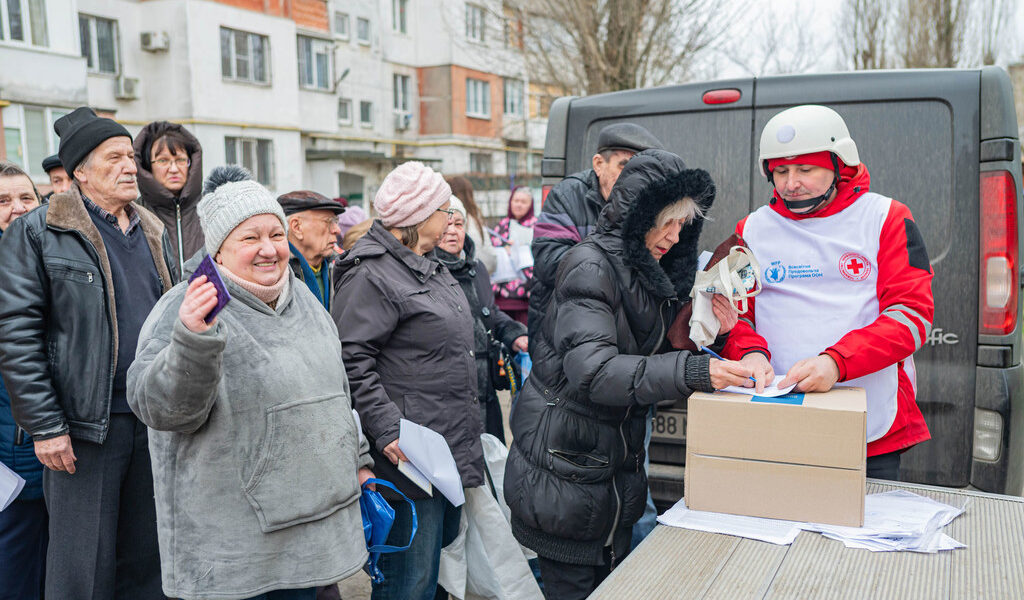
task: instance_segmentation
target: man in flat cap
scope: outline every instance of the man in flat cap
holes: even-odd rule
[[[304,282],[326,309],[330,311],[333,289],[332,271],[333,267],[334,246],[340,233],[339,215],[347,210],[341,204],[314,191],[300,190],[285,194],[277,198],[288,220],[288,239],[291,252],[290,265],[297,278]]]
[[[617,123],[605,127],[599,132],[597,152],[592,157],[592,169],[569,175],[550,190],[534,228],[534,236],[531,248],[534,258],[533,285],[530,291],[528,319],[531,340],[540,338],[534,334],[551,296],[557,269],[564,254],[593,231],[609,194],[625,164],[638,152],[652,148],[663,149],[662,143],[644,127],[629,123]]]
[[[50,203],[15,221],[0,239],[0,371],[9,391],[14,419],[32,437],[36,455],[44,466],[43,489],[50,518],[45,597],[67,599],[162,598],[153,487],[146,427],[131,413],[126,400],[126,371],[134,358],[140,327],[159,297],[171,288],[173,255],[160,220],[134,203],[138,193],[132,137],[123,126],[82,106],[53,125],[60,138],[59,159],[73,181],[69,190],[52,196]]]
[[[53,195],[65,192],[71,187],[71,179],[62,164],[58,155],[52,155],[45,158],[42,162],[43,169],[48,175],[52,189],[50,193],[45,196],[46,201]]]

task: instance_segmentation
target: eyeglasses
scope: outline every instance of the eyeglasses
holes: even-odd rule
[[[455,215],[458,211],[452,208],[446,209],[439,208],[435,210],[438,212],[443,212],[447,214],[449,220],[454,219]]]
[[[190,158],[177,158],[173,159],[161,158],[152,161],[152,164],[165,169],[170,167],[172,162],[181,169],[187,168],[190,164]]]
[[[316,220],[321,221],[325,223],[330,227],[337,226],[339,223],[339,219],[338,215],[333,217],[306,217]]]

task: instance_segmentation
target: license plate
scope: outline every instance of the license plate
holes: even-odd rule
[[[686,415],[686,410],[671,409],[666,410],[658,410],[652,421],[652,441],[656,441],[682,444],[685,443]]]

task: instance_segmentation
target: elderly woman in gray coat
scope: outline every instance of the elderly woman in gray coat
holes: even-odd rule
[[[372,476],[368,446],[360,439],[351,407],[348,384],[335,325],[307,287],[296,281],[290,269],[285,217],[274,197],[255,181],[226,182],[202,200],[198,209],[206,243],[232,299],[209,324],[204,319],[217,303],[217,290],[204,275],[175,287],[157,303],[141,331],[136,359],[128,373],[128,401],[133,411],[149,426],[164,594],[174,598],[313,600],[316,587],[337,582],[360,569],[367,557],[359,505],[360,484]],[[185,265],[191,273],[198,265],[198,256]]]
[[[464,488],[483,484],[482,425],[478,400],[471,309],[456,279],[429,255],[451,223],[451,190],[440,174],[416,161],[402,164],[387,176],[375,196],[374,207],[379,218],[338,264],[339,279],[336,299],[331,313],[338,327],[355,405],[370,443],[377,471],[415,501],[419,527],[408,551],[382,555],[379,565],[387,581],[373,586],[373,600],[429,600],[435,596],[441,549],[457,535],[461,512],[436,491],[430,498],[395,468],[406,457],[399,446],[400,422],[403,418],[443,435],[454,457]],[[411,519],[405,502],[393,502],[397,517],[386,544],[403,545],[409,540]]]

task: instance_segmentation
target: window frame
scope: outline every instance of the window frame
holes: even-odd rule
[[[338,120],[339,124],[348,125],[353,125],[354,121],[352,98],[338,97]],[[347,119],[343,119],[340,114],[340,109],[342,104],[347,104],[347,112],[348,116]]]
[[[8,155],[7,159],[22,167],[34,182],[48,182],[48,175],[42,168],[42,159],[57,153],[59,146],[59,137],[54,133],[53,126],[54,122],[61,117],[71,112],[69,108],[38,105],[12,104],[3,108],[3,126],[5,130],[10,129],[18,130],[19,136],[18,150],[22,161]],[[41,151],[41,156],[31,157],[29,146],[28,123],[25,115],[26,109],[42,111],[44,128],[42,133],[47,146]]]
[[[89,47],[89,55],[81,54],[87,61],[87,73],[95,75],[119,76],[122,70],[121,59],[121,34],[118,20],[86,13],[78,13],[80,38],[81,36],[82,20],[86,19],[89,37],[88,41]],[[114,71],[101,70],[99,63],[100,52],[98,41],[98,21],[108,22],[112,24],[112,44]],[[80,40],[80,45],[87,40],[85,40]]]
[[[393,73],[392,84],[392,107],[395,114],[411,115],[411,75],[400,73]]]
[[[337,39],[348,40],[351,38],[351,17],[349,13],[336,10],[332,22],[333,34]],[[343,17],[342,22],[346,23],[344,33],[337,28],[339,21],[339,17]]]
[[[359,123],[362,128],[374,128],[373,102],[369,100],[360,100],[359,106],[360,112],[360,116]],[[363,120],[363,109],[364,105],[368,107],[369,120]]]
[[[300,88],[311,91],[332,92],[334,72],[333,67],[333,43],[328,40],[313,36],[298,34],[296,36],[298,75],[298,81]],[[327,64],[325,76],[326,80],[321,82],[318,67],[316,60],[319,56],[324,56]],[[314,81],[305,81],[306,75],[304,67],[311,68],[310,75]],[[310,56],[304,56],[304,42],[308,42],[310,47]]]
[[[355,37],[358,44],[365,46],[370,46],[372,42],[372,22],[369,18],[356,16],[356,28]],[[360,26],[362,23],[366,23],[366,33],[367,37],[365,39],[360,36]]]
[[[493,174],[494,167],[493,162],[493,154],[488,152],[469,152],[469,171],[472,173],[486,174],[488,175]],[[475,169],[474,166],[480,166],[480,162],[484,156],[486,159],[486,169]]]
[[[222,25],[219,28],[220,40],[222,80],[237,83],[241,83],[260,86],[272,86],[270,39],[267,35],[249,31],[236,29]],[[237,64],[238,56],[236,35],[246,35],[246,41],[247,55],[246,59],[249,76],[239,78]],[[253,40],[260,40],[262,46],[264,79],[256,79],[253,74],[253,66],[255,54]],[[229,54],[228,59],[231,70],[230,74],[224,73],[224,59],[223,32],[228,32],[229,36],[228,50]]]
[[[510,117],[523,118],[525,114],[525,83],[523,80],[514,78],[503,78],[503,114]],[[510,83],[512,87],[518,87],[517,94],[510,94]]]
[[[472,118],[487,120],[491,120],[491,107],[490,82],[486,80],[466,76],[466,116]],[[478,108],[484,108],[486,112],[475,110]]]
[[[33,6],[33,0],[0,0],[0,42],[5,43],[49,48],[49,30],[45,0],[36,0],[36,8],[41,6],[42,10],[38,12]],[[18,21],[20,26],[22,39],[12,39],[11,32],[10,6],[14,2],[19,8],[19,17]],[[37,24],[41,26],[42,40],[35,40],[35,28]],[[41,22],[34,22],[34,18],[41,20]]]
[[[409,0],[392,0],[391,4],[392,12],[392,32],[403,34],[408,34],[408,16]]]
[[[225,135],[225,163],[239,165],[250,171],[257,182],[268,188],[273,189],[276,172],[273,140],[269,138],[263,138]],[[260,149],[267,149],[266,169],[260,167]],[[246,153],[246,145],[249,145],[249,152],[252,159],[252,164],[245,164],[244,157]],[[229,152],[229,144],[234,146]]]
[[[468,40],[479,43],[486,43],[486,9],[482,6],[468,1],[465,5],[465,35]]]

